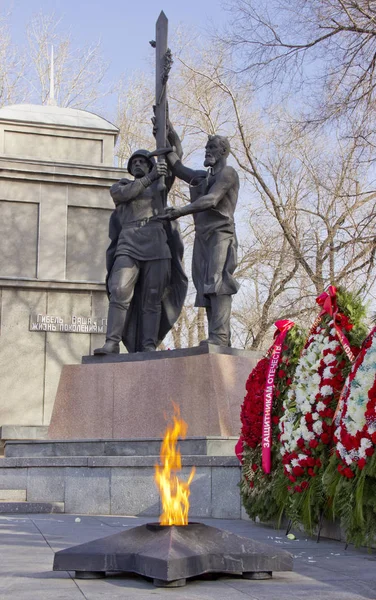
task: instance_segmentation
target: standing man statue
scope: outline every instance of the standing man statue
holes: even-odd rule
[[[128,170],[135,180],[122,179],[111,187],[110,191],[116,207],[111,217],[109,233],[111,243],[107,251],[107,289],[110,301],[109,306],[106,342],[102,348],[94,350],[94,354],[110,354],[118,352],[121,339],[129,352],[154,351],[178,318],[184,303],[187,287],[187,280],[182,266],[183,246],[178,228],[167,222],[163,223],[158,217],[165,213],[168,193],[175,178],[169,174],[162,150],[168,144],[175,145],[180,159],[182,155],[180,140],[168,120],[167,93],[167,82],[172,63],[172,55],[167,46],[168,21],[162,10],[156,24],[156,41],[150,42],[156,51],[156,91],[154,128],[157,150],[152,153],[140,149],[129,158]],[[154,155],[159,157],[159,163],[155,162]]]
[[[230,149],[228,138],[217,135],[210,136],[206,145],[204,167],[210,167],[208,171],[190,169],[184,166],[176,152],[166,149],[167,159],[173,174],[190,184],[191,203],[181,208],[167,208],[164,219],[173,220],[185,215],[193,214],[195,226],[195,237],[192,264],[192,277],[197,293],[195,305],[206,307],[208,323],[208,338],[206,342],[222,346],[231,346],[230,323],[232,296],[238,291],[239,285],[233,275],[237,265],[237,241],[235,229],[234,216],[239,190],[239,178],[234,168],[226,164]]]
[[[111,187],[110,192],[116,207],[110,218],[109,235],[111,242],[106,255],[107,271],[107,289],[109,296],[109,306],[106,341],[103,347],[94,350],[94,354],[110,354],[119,353],[119,344],[122,339],[129,352],[154,351],[170,329],[178,317],[184,302],[187,288],[187,279],[182,267],[183,247],[178,228],[165,226],[157,217],[164,213],[167,194],[174,180],[164,162],[156,163],[152,153],[145,150],[138,150],[131,155],[127,167],[134,179],[123,178]],[[168,137],[170,143],[178,143],[170,125]],[[161,177],[166,178],[162,191],[158,183]]]

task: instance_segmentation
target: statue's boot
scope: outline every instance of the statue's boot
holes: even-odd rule
[[[231,295],[210,295],[210,305],[207,309],[208,327],[208,339],[201,342],[222,346],[231,346],[230,323],[231,309],[232,299]]]
[[[110,303],[109,307],[107,327],[106,341],[103,347],[94,350],[94,355],[113,354],[118,354],[120,350],[120,341],[121,341],[126,319],[127,310],[118,306],[115,306]]]
[[[160,309],[159,311],[144,313],[142,315],[142,334],[141,351],[155,351],[157,346],[161,314]]]

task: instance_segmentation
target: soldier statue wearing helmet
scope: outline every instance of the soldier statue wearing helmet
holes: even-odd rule
[[[157,163],[152,155],[147,150],[141,149],[133,153],[128,162],[128,171],[135,179],[124,178],[110,187],[110,192],[115,204],[115,209],[110,218],[109,236],[111,240],[107,253],[107,288],[110,302],[109,306],[106,341],[103,347],[94,350],[94,354],[110,354],[119,352],[119,342],[123,341],[129,352],[146,351],[154,351],[179,315],[184,302],[187,286],[187,280],[182,267],[183,247],[178,228],[164,225],[158,217],[163,214],[166,206],[166,195],[173,182],[173,177],[168,171],[165,162]],[[181,154],[181,146],[174,130],[169,123],[168,138],[171,145],[175,145]],[[165,176],[165,190],[161,191],[158,181],[161,176]]]

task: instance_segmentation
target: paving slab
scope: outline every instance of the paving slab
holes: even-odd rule
[[[343,543],[323,539],[317,544],[315,540],[295,532],[297,539],[292,541],[285,538],[285,530],[275,530],[252,522],[227,519],[194,519],[204,523],[287,550],[294,555],[294,572],[276,573],[271,580],[259,581],[244,580],[239,577],[220,577],[215,580],[190,580],[184,588],[171,589],[155,588],[151,582],[136,576],[114,575],[101,580],[73,580],[73,573],[52,572],[52,564],[55,551],[116,533],[132,527],[144,524],[155,519],[117,516],[105,516],[53,514],[34,515],[0,515],[0,559],[1,600],[149,600],[154,597],[174,600],[376,600],[376,553],[350,546],[346,551]]]
[[[6,514],[10,513],[15,514],[31,513],[35,514],[42,513],[64,513],[64,502],[37,502],[15,501],[0,501],[0,514]]]

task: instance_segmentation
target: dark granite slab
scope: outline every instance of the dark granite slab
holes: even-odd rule
[[[75,571],[78,578],[100,577],[109,572],[132,572],[152,579],[156,586],[180,586],[185,584],[187,578],[198,576],[207,573],[224,573],[231,574],[240,573],[247,578],[263,579],[271,576],[273,571],[290,571],[293,567],[292,555],[287,552],[254,540],[199,523],[192,523],[186,526],[163,526],[151,523],[60,551],[55,554],[53,569],[57,571]]]
[[[162,438],[148,438],[150,439],[96,440],[65,440],[7,441],[5,445],[5,458],[34,457],[103,456],[154,456],[159,455],[162,442]],[[182,455],[230,456],[234,456],[234,449],[237,437],[208,436],[203,438],[187,438],[178,442]]]
[[[150,467],[154,467],[159,458],[159,453],[155,455],[141,456],[66,456],[14,457],[1,459],[0,464],[0,469],[46,467]],[[231,457],[219,456],[192,455],[190,456],[182,456],[182,466],[189,466],[214,467],[235,467],[240,468],[240,464],[236,456]]]
[[[101,364],[110,363],[129,362],[164,359],[169,358],[177,358],[210,354],[222,354],[249,358],[257,356],[261,358],[262,354],[258,352],[210,344],[206,343],[196,347],[162,351],[148,352],[144,352],[125,354],[97,355],[82,356],[82,364]]]

